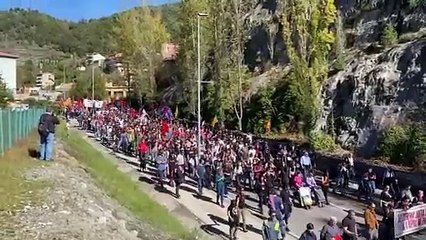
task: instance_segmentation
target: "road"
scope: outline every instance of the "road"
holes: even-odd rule
[[[194,215],[198,218],[199,226],[202,230],[212,236],[219,237],[222,239],[227,239],[229,229],[227,225],[226,208],[222,208],[215,204],[216,197],[216,193],[210,190],[205,190],[202,197],[197,196],[196,191],[195,182],[187,178],[187,183],[182,186],[181,195],[180,199],[173,198],[174,188],[166,185],[166,191],[159,193],[161,200],[172,199],[186,208]],[[340,197],[336,195],[332,195],[329,197],[331,204],[322,208],[313,207],[309,210],[295,207],[289,222],[290,231],[285,239],[298,239],[305,229],[307,223],[312,222],[316,229],[317,234],[330,217],[333,216],[340,220],[346,216],[348,208],[357,211],[357,221],[361,228],[364,223],[362,216],[363,209],[366,208],[364,204],[345,197]],[[246,217],[248,233],[239,232],[240,239],[249,240],[257,240],[261,239],[261,228],[263,220],[257,210],[256,195],[250,192],[246,192],[247,197],[248,213]],[[121,164],[125,164],[136,173],[138,162],[136,158],[127,156],[119,153],[115,153],[116,158],[121,160]],[[153,191],[154,187],[153,181],[155,177],[153,173],[138,173],[141,184],[148,184]],[[103,152],[111,153],[111,151],[103,146],[90,136],[85,139],[92,145]],[[229,204],[230,200],[235,196],[231,193],[227,199],[225,205]]]

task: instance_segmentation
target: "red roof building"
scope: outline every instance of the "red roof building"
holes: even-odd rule
[[[19,56],[15,55],[5,52],[0,51],[0,58],[8,58],[17,59],[18,57]]]

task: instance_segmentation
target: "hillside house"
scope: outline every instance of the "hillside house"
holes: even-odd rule
[[[1,80],[5,83],[7,89],[8,89],[14,94],[16,93],[17,89],[17,62],[18,56],[8,53],[4,52],[0,52],[0,76]]]

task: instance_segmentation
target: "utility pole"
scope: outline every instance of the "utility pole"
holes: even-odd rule
[[[95,97],[94,98],[95,90],[95,85],[94,78],[95,80],[94,73],[94,66],[92,63],[91,70],[91,74],[92,90],[92,101],[94,101]]]
[[[128,94],[130,94],[131,88],[131,81],[130,66],[129,62],[126,62],[126,77],[128,90]]]
[[[66,69],[64,64],[63,73],[63,89],[65,89],[66,77]],[[64,91],[64,101],[66,98],[66,91]]]

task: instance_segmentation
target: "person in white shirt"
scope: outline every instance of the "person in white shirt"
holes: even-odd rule
[[[70,124],[67,120],[66,125],[66,135],[68,139],[69,135]]]
[[[182,152],[179,152],[179,153],[176,158],[176,162],[178,166],[184,166],[185,164],[185,160],[183,155]]]
[[[304,176],[306,179],[306,174],[310,171],[312,166],[311,159],[309,156],[308,152],[305,151],[303,156],[300,158],[300,162],[301,166],[303,169]]]
[[[236,186],[237,186],[241,183],[241,179],[243,172],[242,162],[240,161],[234,169],[234,173]]]

